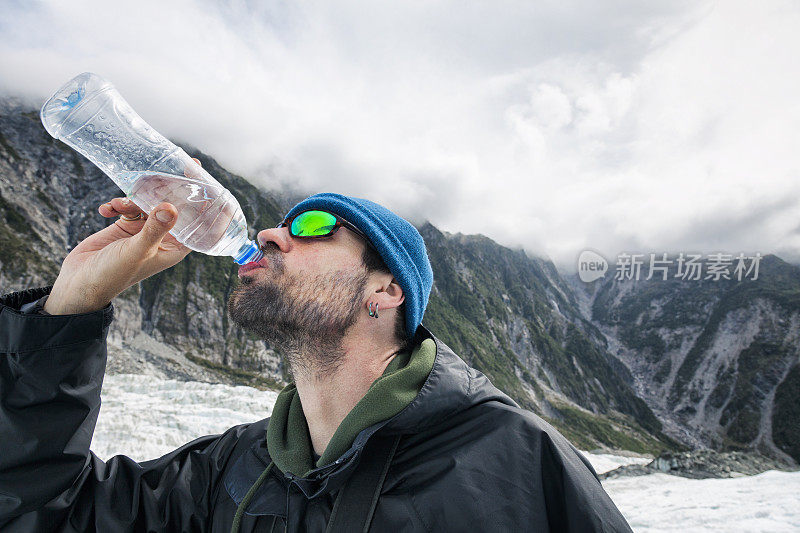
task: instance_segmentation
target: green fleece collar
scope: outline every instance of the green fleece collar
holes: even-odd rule
[[[428,337],[410,351],[397,354],[389,364],[382,375],[373,382],[364,396],[343,419],[317,463],[313,465],[311,440],[306,420],[295,384],[291,383],[280,392],[274,406],[267,430],[268,451],[275,464],[281,471],[304,477],[313,469],[333,462],[350,448],[356,436],[364,429],[394,416],[414,400],[432,369],[436,353],[435,341]]]

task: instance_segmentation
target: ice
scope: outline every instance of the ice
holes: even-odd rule
[[[101,410],[92,446],[93,451],[105,460],[117,454],[123,454],[140,461],[159,457],[200,436],[218,434],[235,425],[260,420],[270,415],[278,393],[272,391],[261,391],[250,387],[167,380],[142,375],[107,375],[104,381]],[[699,532],[703,531],[762,532],[800,531],[800,472],[769,471],[756,476],[721,479],[694,480],[662,474],[612,478],[603,484],[613,500],[637,532]],[[641,457],[583,452],[599,474],[626,464],[645,464],[649,459]]]
[[[800,472],[787,472],[769,471],[758,475],[725,479],[694,480],[660,473],[637,477],[620,477],[608,480],[603,484],[608,493],[629,522],[634,531],[651,533],[662,532],[701,532],[714,531],[737,532],[775,532],[800,530]]]
[[[160,379],[142,375],[119,374],[106,376],[103,384],[101,409],[91,448],[104,461],[116,454],[123,454],[140,461],[159,457],[200,436],[218,434],[236,425],[260,420],[270,416],[278,392],[259,390],[251,387]]]
[[[608,472],[622,466],[636,464],[649,464],[653,459],[649,457],[616,455],[612,454],[595,454],[585,451],[580,452],[589,460],[595,470],[599,474]]]

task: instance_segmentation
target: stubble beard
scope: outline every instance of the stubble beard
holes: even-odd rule
[[[272,254],[270,263],[276,267],[243,278],[228,300],[228,309],[232,321],[247,331],[252,333],[285,356],[291,375],[295,378],[312,379],[330,375],[339,371],[345,355],[342,344],[347,329],[355,323],[359,316],[368,278],[366,271],[356,272],[335,271],[315,277],[286,274],[281,258]]]

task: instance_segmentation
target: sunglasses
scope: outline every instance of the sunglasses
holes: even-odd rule
[[[355,226],[344,219],[336,215],[326,211],[316,210],[309,210],[297,214],[292,217],[285,220],[277,225],[278,228],[288,226],[290,235],[296,238],[305,239],[323,238],[331,236],[338,231],[340,227],[345,227],[352,231],[363,238],[368,246],[374,250],[376,249],[365,234]]]

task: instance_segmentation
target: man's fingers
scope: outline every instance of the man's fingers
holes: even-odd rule
[[[125,215],[129,217],[135,217],[140,214],[145,214],[134,202],[127,198],[114,198],[111,202],[112,207],[114,208],[117,213]]]
[[[202,171],[198,170],[202,168],[199,158],[192,158],[193,162],[197,163],[197,167],[193,167],[193,165],[189,164],[185,167],[184,171],[184,175],[187,177],[196,179],[202,177]]]
[[[174,225],[177,217],[177,210],[171,203],[163,202],[157,206],[146,220],[140,232],[135,235],[135,245],[139,253],[144,254],[158,247],[164,237]]]
[[[112,206],[111,201],[100,205],[98,210],[102,216],[108,218],[120,215]]]
[[[101,205],[99,209],[100,214],[106,217],[110,217],[122,215],[131,218],[137,217],[140,214],[147,216],[137,205],[127,198],[114,198],[111,201]]]

